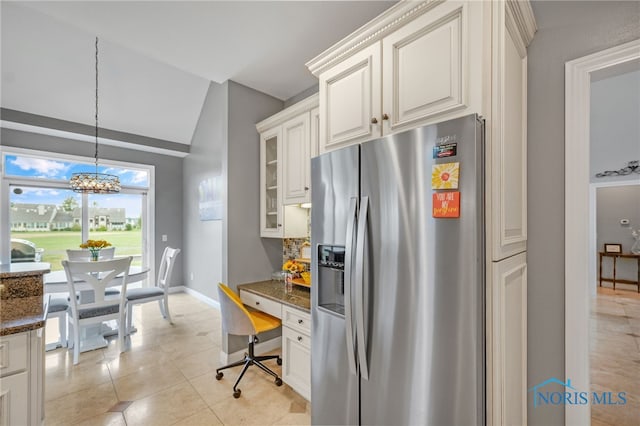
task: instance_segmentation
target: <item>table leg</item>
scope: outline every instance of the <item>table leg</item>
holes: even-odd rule
[[[615,292],[616,280],[616,266],[617,256],[614,256],[613,259],[613,289]]]
[[[599,253],[599,286],[602,287],[602,268],[603,254],[601,253]]]
[[[640,257],[638,257],[637,262],[637,283],[636,281],[637,287],[637,292],[640,293]]]

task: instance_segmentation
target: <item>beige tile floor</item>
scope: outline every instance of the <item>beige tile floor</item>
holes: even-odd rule
[[[106,348],[80,354],[80,364],[73,366],[71,352],[61,348],[46,353],[45,415],[47,426],[60,425],[237,425],[245,424],[266,425],[298,425],[310,423],[310,408],[308,402],[285,384],[281,387],[276,387],[271,377],[251,366],[240,384],[243,393],[239,399],[232,398],[232,387],[241,367],[226,371],[222,381],[215,380],[215,370],[218,366],[221,336],[219,312],[186,293],[171,294],[169,303],[174,325],[162,319],[156,302],[134,307],[134,321],[138,331],[131,336],[129,351],[120,354],[114,338]],[[57,337],[57,325],[53,322],[47,326],[47,333]],[[267,364],[280,375],[281,369],[273,360]]]
[[[627,405],[591,405],[591,418],[593,426],[640,426],[640,295],[634,290],[613,290],[609,288],[599,288],[597,297],[592,298],[590,328],[590,355],[591,385],[592,391],[603,392],[627,392]]]

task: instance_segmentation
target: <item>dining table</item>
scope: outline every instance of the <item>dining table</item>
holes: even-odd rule
[[[83,327],[82,333],[80,339],[80,352],[84,352],[96,349],[107,347],[108,343],[105,337],[111,336],[117,334],[117,330],[106,322],[101,325]],[[68,293],[69,290],[65,270],[57,270],[43,275],[44,294],[61,293]],[[150,268],[145,266],[131,266],[128,273],[127,286],[132,283],[144,281],[149,275]],[[74,287],[80,294],[80,298],[88,302],[93,301],[93,291],[91,287],[83,281],[78,280],[74,282]],[[123,274],[119,274],[109,283],[109,287],[118,287],[122,286],[123,280]]]

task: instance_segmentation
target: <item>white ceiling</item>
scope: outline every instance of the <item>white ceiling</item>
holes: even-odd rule
[[[2,18],[1,107],[92,125],[94,121],[94,37],[100,36],[100,127],[187,144],[190,143],[210,81],[223,82],[229,79],[284,100],[315,84],[316,80],[303,64],[395,3],[372,1],[254,1],[122,1],[12,2],[2,1],[0,8]]]

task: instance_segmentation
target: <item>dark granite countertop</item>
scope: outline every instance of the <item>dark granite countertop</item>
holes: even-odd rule
[[[250,292],[289,306],[302,310],[308,313],[310,312],[310,289],[301,286],[293,285],[293,289],[291,293],[286,293],[284,283],[280,281],[269,280],[238,285],[238,292],[242,290]]]
[[[50,272],[50,263],[45,263],[26,262],[0,265],[0,336],[9,335],[38,329],[45,326],[46,310],[43,304],[43,274]]]
[[[46,312],[44,305],[42,296],[34,296],[30,297],[25,297],[0,300],[0,336],[4,336],[34,330],[45,326]]]

